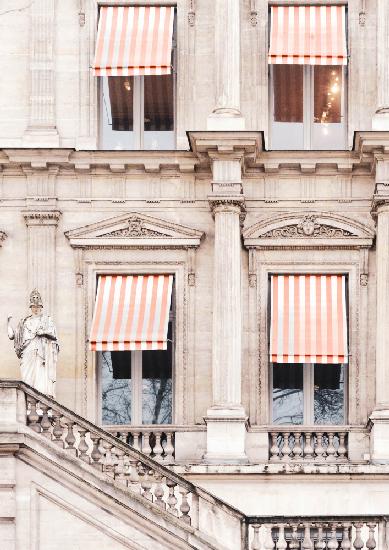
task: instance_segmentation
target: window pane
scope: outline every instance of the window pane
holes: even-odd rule
[[[144,77],[144,127],[145,131],[174,131],[174,125],[173,93],[174,81],[174,77],[172,73],[169,75],[150,75]]]
[[[133,131],[133,90],[134,86],[133,77],[124,77],[116,76],[108,78],[110,104],[111,108],[112,130],[115,131]]]
[[[273,65],[273,71],[274,93],[274,122],[303,122],[303,65]]]
[[[115,352],[102,352],[100,359],[102,374],[102,381],[101,385],[102,391],[102,424],[127,424],[131,422],[132,383],[131,376],[131,352],[123,351]]]
[[[303,424],[304,403],[303,398],[303,365],[299,364],[273,364],[273,389],[272,393],[273,399],[273,423],[278,424]]]
[[[314,364],[314,420],[315,424],[344,424],[344,382],[345,370],[344,365],[322,364]]]
[[[314,123],[341,123],[341,103],[342,81],[342,66],[314,66]]]

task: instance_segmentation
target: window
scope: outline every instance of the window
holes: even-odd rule
[[[321,364],[282,364],[272,363],[272,420],[274,424],[337,425],[345,425],[345,388],[347,377],[347,366],[342,364],[325,365]]]
[[[172,383],[174,336],[174,308],[172,304],[173,275],[103,275],[98,277],[98,285],[90,336],[90,348],[98,353],[99,381],[103,424],[164,424],[172,422]]]
[[[167,350],[147,351],[111,351],[99,352],[99,367],[101,371],[101,388],[102,424],[111,425],[131,424],[136,425],[147,424],[172,424],[172,320],[169,325]]]
[[[139,7],[113,7],[101,8],[94,69],[96,75],[100,77],[101,149],[115,149],[173,149],[175,144],[176,32],[175,10],[171,7]]]
[[[347,297],[347,280],[345,275],[300,275],[272,275],[270,279],[270,340],[269,347],[272,421],[276,424],[337,425],[346,423],[346,399],[348,348]]]
[[[271,25],[269,58],[270,68],[270,136],[272,149],[344,149],[346,142],[346,108],[345,93],[347,53],[346,47],[345,6],[271,6]]]

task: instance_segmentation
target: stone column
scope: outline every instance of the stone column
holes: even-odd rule
[[[240,0],[214,0],[215,8],[215,52],[216,74],[216,104],[212,113],[208,118],[207,130],[244,130],[245,124],[240,109]]]
[[[28,261],[28,296],[32,289],[37,288],[41,293],[45,310],[49,315],[54,315],[55,311],[55,291],[56,269],[56,232],[60,215],[60,211],[36,210],[24,211],[24,218],[27,226],[28,236],[27,263]]]
[[[206,460],[219,462],[246,461],[245,449],[246,417],[241,401],[242,310],[241,305],[241,238],[240,229],[244,208],[244,197],[241,193],[241,170],[240,159],[228,160],[213,159],[213,193],[209,198],[215,221],[215,245],[214,250],[213,291],[212,373],[213,405],[207,412],[207,447]]]
[[[55,72],[54,67],[55,63],[54,50],[56,24],[55,19],[55,0],[36,0],[30,4],[30,108],[29,123],[23,139],[24,145],[32,147],[59,147],[59,136],[56,128],[55,117]]]
[[[376,321],[376,405],[370,419],[372,425],[371,438],[371,458],[377,462],[389,462],[389,363],[388,359],[389,339],[389,189],[387,184],[377,184],[376,192],[373,203],[373,213],[376,218],[377,225],[376,250],[377,292],[376,301],[376,310],[377,314]]]
[[[377,0],[377,5],[376,9],[377,15],[377,100],[377,109],[372,121],[372,126],[373,130],[389,130],[389,66],[388,62],[389,42],[389,2],[386,0]]]

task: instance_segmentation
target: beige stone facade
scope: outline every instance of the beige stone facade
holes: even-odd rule
[[[295,0],[176,0],[134,2],[125,0],[7,0],[0,3],[0,305],[2,361],[0,371],[0,539],[6,550],[47,550],[89,548],[98,544],[105,549],[215,548],[228,550],[274,548],[272,536],[290,545],[294,525],[309,549],[309,523],[313,541],[324,524],[329,549],[336,538],[347,548],[346,531],[357,549],[360,533],[368,548],[387,549],[389,470],[389,176],[389,67],[387,59],[389,4],[386,0],[349,0],[347,7],[348,62],[346,99],[347,135],[344,151],[271,150],[268,49],[270,5],[302,5]],[[101,427],[100,366],[88,343],[99,274],[174,274],[175,335],[173,377],[173,416],[171,426],[118,426],[109,430],[121,443]],[[346,274],[348,281],[349,362],[344,426],[273,426],[269,356],[269,275],[276,273]],[[177,14],[176,150],[101,150],[101,83],[92,73],[99,5],[176,5]],[[26,313],[30,291],[39,287],[47,312],[55,319],[60,344],[56,404],[17,382],[20,378],[19,365],[4,325],[9,312],[19,319]],[[315,441],[315,452],[283,454],[277,447],[280,438],[296,442],[302,435]],[[295,229],[308,218],[318,230],[311,235]],[[344,449],[331,447],[331,438],[344,443]],[[325,451],[317,453],[318,441],[325,441]],[[303,4],[321,5],[326,2],[312,0]],[[99,450],[93,459],[94,436]]]

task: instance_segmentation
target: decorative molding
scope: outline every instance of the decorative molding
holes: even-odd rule
[[[196,9],[195,0],[188,0],[189,4],[188,11],[188,22],[189,26],[193,27],[195,25],[195,21]]]
[[[2,231],[0,231],[0,247],[1,247],[3,242],[5,241],[8,236],[6,232]]]
[[[57,210],[51,211],[41,210],[43,211],[34,210],[24,211],[23,214],[24,219],[27,226],[57,226],[61,216],[61,212]]]
[[[368,274],[362,273],[364,274],[360,274],[360,285],[363,286],[367,286],[368,284]]]
[[[134,212],[130,212],[117,217],[106,219],[94,224],[68,231],[65,234],[73,248],[94,249],[102,249],[107,248],[114,249],[136,248],[149,249],[155,248],[164,249],[178,249],[197,248],[205,234],[197,230],[173,223],[169,221]]]
[[[285,248],[287,242],[288,247],[303,249],[318,248],[322,249],[331,248],[368,248],[372,246],[375,231],[372,227],[337,214],[329,213],[309,213],[302,216],[298,213],[280,214],[278,217],[264,220],[253,225],[243,232],[245,247],[266,248]]]
[[[257,26],[258,22],[258,9],[257,0],[250,0],[250,22],[253,27]]]

